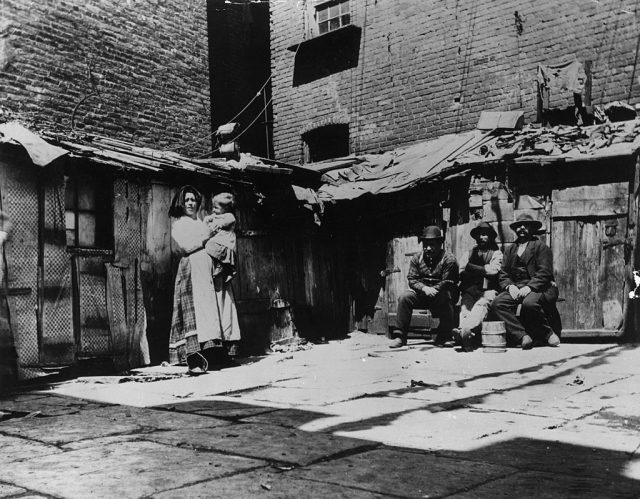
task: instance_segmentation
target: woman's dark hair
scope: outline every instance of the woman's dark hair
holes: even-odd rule
[[[197,204],[197,210],[201,208],[202,197],[201,193],[194,187],[190,185],[186,185],[180,188],[173,198],[170,208],[168,213],[170,217],[178,218],[186,215],[185,208],[185,197],[187,193],[191,193],[195,196]]]

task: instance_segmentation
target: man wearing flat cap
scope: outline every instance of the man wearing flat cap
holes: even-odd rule
[[[498,276],[503,260],[503,255],[496,243],[497,233],[488,222],[481,222],[469,232],[471,237],[476,240],[476,246],[471,250],[468,261],[461,274],[461,308],[459,322],[459,327],[453,330],[455,340],[467,351],[471,351],[481,343],[481,326],[487,315],[491,304],[498,293]]]
[[[526,213],[519,216],[510,226],[517,236],[516,243],[507,249],[499,276],[499,284],[502,291],[492,303],[492,312],[505,324],[508,342],[520,346],[526,350],[537,344],[556,346],[560,344],[559,334],[561,329],[560,320],[555,304],[558,297],[558,290],[553,281],[553,261],[551,249],[534,235],[543,225]],[[516,314],[520,305],[519,318]]]
[[[410,289],[401,295],[398,300],[397,317],[397,326],[392,335],[391,348],[397,348],[406,345],[408,330],[414,308],[422,308],[429,309],[434,317],[439,318],[439,325],[436,331],[435,345],[441,346],[451,338],[451,334],[454,323],[454,306],[458,299],[457,281],[459,273],[458,264],[455,256],[443,249],[444,237],[440,228],[436,226],[426,226],[419,237],[423,249],[411,259],[409,271],[407,277]]]

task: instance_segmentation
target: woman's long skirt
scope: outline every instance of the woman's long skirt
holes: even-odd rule
[[[185,363],[187,355],[215,346],[222,341],[240,341],[240,331],[236,307],[230,282],[225,282],[225,275],[213,276],[213,261],[205,251],[199,251],[181,259],[175,281],[172,322],[170,335],[169,360],[172,364]]]

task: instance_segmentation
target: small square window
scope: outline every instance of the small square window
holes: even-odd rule
[[[304,147],[304,162],[306,163],[347,156],[350,154],[349,133],[349,128],[348,124],[334,124],[317,128],[302,135]]]
[[[112,183],[110,177],[99,172],[88,173],[78,170],[69,173],[65,180],[66,185],[65,218],[67,246],[75,248],[112,249],[113,245],[113,232]]]
[[[318,24],[318,28],[319,34],[323,34],[327,32],[336,30],[346,25],[350,24],[350,11],[349,0],[338,1],[325,3],[316,7],[316,17]]]

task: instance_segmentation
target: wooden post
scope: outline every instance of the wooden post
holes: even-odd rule
[[[44,285],[45,287],[44,276],[44,254],[45,206],[45,197],[43,181],[43,172],[38,170],[37,187],[37,204],[38,226],[37,243],[38,247],[37,256],[37,290],[36,313],[37,338],[38,348],[38,355],[40,363],[44,363],[43,326]]]
[[[584,93],[585,91],[584,99],[584,103],[585,107],[592,106],[592,61],[588,60],[584,64],[584,69],[586,77],[585,86]]]
[[[623,329],[622,334],[625,339],[634,342],[640,338],[640,299],[636,298],[631,298],[628,294],[634,287],[634,279],[633,270],[640,270],[640,232],[637,225],[640,221],[640,206],[639,202],[640,188],[640,157],[636,157],[634,172],[634,176],[629,191],[628,218],[626,242],[632,246],[627,250],[630,254],[629,262],[627,266],[627,274],[624,289],[625,295]]]
[[[536,117],[536,122],[542,124],[543,124],[543,116],[544,112],[543,108],[542,89],[540,83],[536,81],[536,94],[537,98]]]

